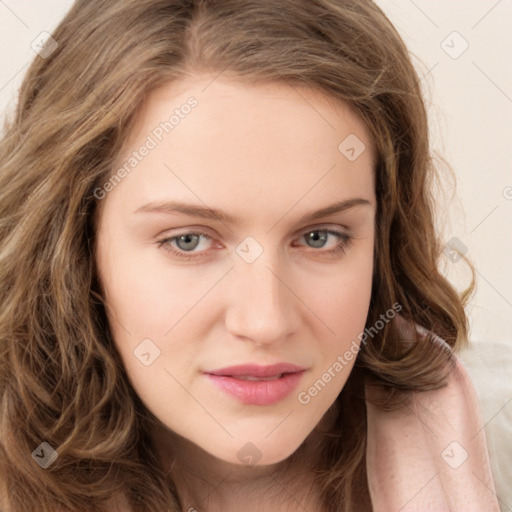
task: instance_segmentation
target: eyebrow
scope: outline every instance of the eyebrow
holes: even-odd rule
[[[134,213],[182,214],[212,220],[219,220],[224,223],[228,224],[239,225],[240,220],[221,210],[178,201],[171,200],[169,201],[156,201],[148,203],[138,208]],[[303,222],[315,220],[330,215],[348,210],[360,205],[371,205],[371,201],[361,198],[350,198],[332,204],[318,210],[307,212],[299,219],[299,222]]]

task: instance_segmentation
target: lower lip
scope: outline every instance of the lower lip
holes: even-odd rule
[[[228,376],[206,374],[220,389],[236,398],[244,404],[259,405],[271,405],[279,402],[288,396],[298,385],[305,371],[302,371],[283,375],[280,379],[261,381],[253,380],[246,380]]]

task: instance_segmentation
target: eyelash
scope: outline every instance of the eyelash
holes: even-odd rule
[[[310,229],[310,230],[303,232],[299,237],[315,232],[322,232],[336,236],[339,238],[338,244],[332,249],[326,251],[316,250],[312,248],[313,252],[317,252],[331,256],[337,256],[345,253],[353,241],[353,237],[343,232],[330,229]],[[210,236],[204,233],[198,232],[183,232],[183,233],[157,241],[157,246],[164,249],[167,252],[180,259],[188,261],[200,257],[204,253],[188,253],[171,248],[166,247],[168,244],[170,247],[170,242],[186,235],[198,235],[211,240]]]

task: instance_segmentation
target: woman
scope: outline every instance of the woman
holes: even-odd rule
[[[1,436],[3,507],[6,511],[287,510],[349,511],[498,510],[482,426],[473,388],[455,352],[467,343],[466,293],[461,298],[436,268],[441,246],[434,231],[429,183],[435,171],[429,149],[427,118],[416,75],[402,40],[379,8],[370,1],[103,1],[77,1],[30,69],[21,89],[17,114],[8,124],[2,144],[1,200],[2,386]]]

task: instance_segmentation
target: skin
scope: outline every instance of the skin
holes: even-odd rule
[[[374,154],[365,124],[347,104],[327,98],[315,90],[280,84],[246,84],[230,78],[196,75],[182,82],[163,85],[148,96],[117,162],[119,168],[173,110],[194,96],[199,104],[114,188],[100,201],[96,259],[112,334],[133,388],[161,424],[153,433],[154,447],[164,470],[175,480],[185,511],[192,507],[198,510],[297,510],[297,501],[310,510],[321,510],[307,470],[322,432],[331,422],[330,409],[345,383],[356,360],[350,360],[308,404],[299,403],[298,392],[307,391],[348,348],[364,329],[371,295],[376,200],[373,179]],[[243,363],[270,364],[286,361],[307,368],[296,390],[274,405],[247,405],[218,389],[201,372]],[[176,200],[225,211],[240,220],[238,225],[176,213],[135,212],[148,202]],[[365,199],[368,203],[314,220],[300,221],[301,216],[339,201],[354,198]],[[367,148],[352,162],[337,147],[349,134],[356,134]],[[161,354],[147,367],[133,353],[143,339],[151,339]],[[235,250],[250,235],[264,251],[250,264]],[[237,454],[249,442],[260,457],[256,465],[244,465]],[[344,252],[328,255],[343,238],[325,233],[324,229],[333,229],[352,237]],[[195,243],[170,238],[199,231],[207,235]],[[198,256],[186,262],[165,249],[186,253],[187,248]],[[324,244],[308,241],[308,233],[318,231],[327,238]],[[297,461],[288,466],[286,462],[299,448]]]

